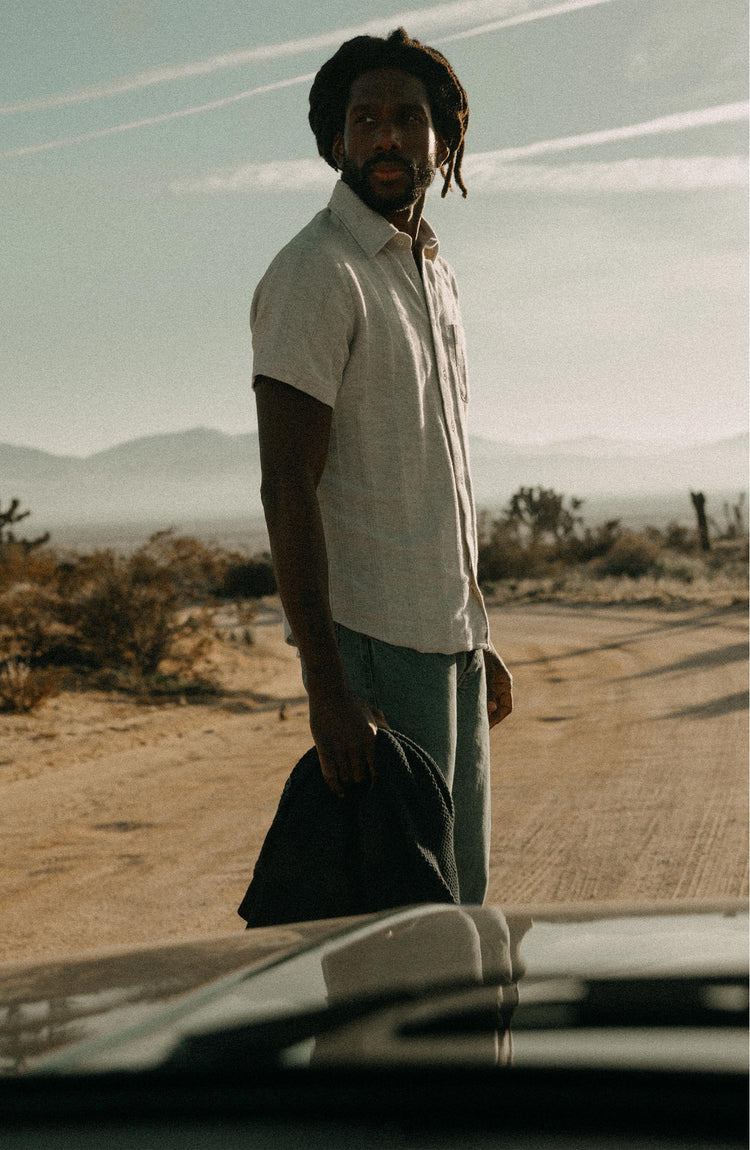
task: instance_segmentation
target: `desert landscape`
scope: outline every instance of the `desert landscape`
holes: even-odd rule
[[[747,806],[747,606],[703,603],[671,610],[652,606],[513,602],[491,608],[492,637],[514,673],[517,709],[493,734],[493,840],[490,900],[502,903],[746,896],[748,891]],[[209,657],[223,693],[204,699],[139,700],[117,692],[65,690],[29,715],[0,714],[0,806],[3,812],[2,929],[0,960],[58,957],[76,951],[232,932],[244,928],[236,913],[285,780],[294,763],[310,744],[306,702],[295,650],[284,644],[278,601],[265,598],[252,624],[252,645],[216,640]]]

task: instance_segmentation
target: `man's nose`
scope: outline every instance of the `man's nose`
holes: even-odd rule
[[[377,129],[375,137],[375,145],[376,149],[386,151],[398,150],[400,143],[400,137],[397,126],[393,121],[383,120],[377,124]]]

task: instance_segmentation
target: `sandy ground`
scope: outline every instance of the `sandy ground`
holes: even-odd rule
[[[745,609],[698,608],[680,613],[647,608],[523,606],[492,611],[493,638],[515,674],[516,712],[493,732],[493,844],[490,900],[501,903],[653,898],[678,899],[747,895],[747,622]],[[151,705],[94,693],[65,693],[32,716],[0,716],[0,802],[3,854],[0,882],[0,960],[59,955],[79,950],[241,930],[236,912],[289,770],[311,743],[296,653],[283,645],[277,612],[268,606],[254,623],[255,646],[224,645],[216,655],[228,694],[210,703]]]

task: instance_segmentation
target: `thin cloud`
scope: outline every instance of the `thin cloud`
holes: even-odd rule
[[[468,156],[464,169],[472,191],[483,192],[547,192],[555,194],[577,194],[613,192],[682,191],[746,186],[748,182],[747,159],[742,155],[696,155],[685,157],[666,156],[556,165],[552,164],[503,162],[473,166]]]
[[[305,159],[301,160],[286,160],[262,163],[253,162],[234,168],[221,169],[198,178],[176,180],[169,183],[169,190],[176,195],[215,194],[228,194],[242,192],[263,192],[274,193],[307,191],[315,189],[330,190],[337,177],[331,168],[321,160]]]
[[[694,110],[622,127],[532,143],[524,146],[468,154],[464,161],[464,173],[475,190],[498,190],[520,188],[571,190],[606,190],[618,186],[623,189],[735,186],[747,183],[747,158],[741,155],[638,158],[586,164],[548,165],[517,163],[542,155],[561,154],[575,149],[744,120],[748,118],[748,103],[742,102]],[[248,191],[301,191],[306,189],[330,187],[333,177],[331,170],[320,160],[289,160],[266,163],[252,163],[236,168],[225,168],[195,179],[173,181],[168,188],[175,195],[234,193]]]
[[[592,194],[608,192],[677,191],[747,186],[748,181],[747,159],[743,154],[637,157],[620,160],[559,164],[527,163],[502,160],[497,153],[466,155],[463,171],[472,193],[531,192],[558,194]],[[330,191],[337,176],[320,160],[297,160],[247,164],[237,168],[220,170],[199,178],[174,181],[168,187],[174,195],[228,195],[241,193],[272,194]]]
[[[420,35],[443,30],[442,39],[447,42],[513,25],[607,3],[614,0],[571,0],[548,7],[532,7],[534,0],[459,0],[453,2],[403,12],[310,37],[298,38],[217,55],[200,60],[146,70],[102,84],[89,86],[72,91],[0,106],[0,115],[10,115],[28,111],[49,109],[113,97],[174,81],[209,75],[222,70],[243,67],[253,63],[283,59],[338,47],[345,40],[360,34],[383,34],[400,25],[407,25]],[[467,30],[460,25],[483,20],[477,27]],[[207,110],[211,105],[204,105],[201,110]],[[503,15],[498,19],[498,8]]]

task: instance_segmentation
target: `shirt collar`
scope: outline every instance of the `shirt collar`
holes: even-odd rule
[[[340,179],[335,186],[329,202],[329,208],[351,233],[368,256],[373,256],[397,236],[404,234],[382,216],[368,207],[349,186]],[[422,218],[417,238],[417,245],[426,259],[435,260],[439,250],[439,243],[433,230],[426,220]]]

